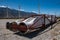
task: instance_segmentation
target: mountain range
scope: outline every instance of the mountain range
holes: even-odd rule
[[[20,18],[24,18],[25,16],[25,18],[35,14],[37,13],[30,12],[20,11],[18,10],[5,7],[0,7],[0,18],[7,18],[7,12],[8,14],[8,18],[19,18],[19,11],[20,13]]]

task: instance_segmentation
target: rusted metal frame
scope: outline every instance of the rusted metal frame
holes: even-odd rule
[[[37,15],[32,15],[27,18],[37,16],[41,16],[43,15],[35,14]]]
[[[49,18],[45,16],[45,18],[47,18],[50,23],[52,21],[48,19]]]
[[[36,22],[29,27],[29,28],[33,28],[33,26],[41,19],[39,18]],[[42,17],[41,16],[41,18],[42,18]]]
[[[55,14],[54,22],[57,22],[57,19]]]
[[[45,14],[44,16],[44,24],[45,24]],[[44,25],[44,26],[45,26],[45,25]]]
[[[44,21],[42,25],[42,28],[45,28],[45,15],[43,15],[43,19]]]
[[[52,28],[52,14],[51,17],[51,23],[50,21],[51,25],[51,30]]]
[[[28,18],[30,17],[39,16],[43,16],[41,15],[32,15],[30,16],[26,18],[25,17],[23,21]]]
[[[52,14],[51,16],[51,24],[52,22]]]

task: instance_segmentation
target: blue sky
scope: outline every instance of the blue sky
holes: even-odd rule
[[[38,13],[38,1],[40,4],[40,13],[43,14],[51,14],[55,15],[56,12],[56,15],[60,16],[60,0],[0,0],[0,6],[4,5],[8,5],[9,7],[14,9],[18,9],[18,5],[20,5],[21,9],[21,10],[29,12],[34,12]]]

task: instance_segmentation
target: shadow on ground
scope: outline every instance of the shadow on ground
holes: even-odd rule
[[[26,35],[22,35],[18,32],[14,34],[25,37],[30,38],[30,39],[42,34],[46,32],[48,31],[43,32],[45,30],[50,27],[50,24],[45,26],[47,26],[47,27],[43,29],[40,29],[30,33],[24,34]],[[49,31],[50,30],[52,29],[47,30]],[[42,31],[43,33],[41,33]],[[39,34],[40,32],[41,34]],[[53,28],[54,28],[54,27],[53,26]]]
[[[22,35],[18,32],[14,34],[16,34],[20,36],[25,36],[23,37],[31,38],[36,37],[39,33],[43,31],[44,30],[39,29],[41,30],[37,30],[33,32],[25,34],[26,35]]]

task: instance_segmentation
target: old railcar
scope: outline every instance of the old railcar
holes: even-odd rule
[[[7,24],[6,28],[7,26],[9,30],[10,29],[16,32],[18,31],[22,34],[24,34],[35,31],[41,29],[43,29],[48,26],[45,25],[49,25],[52,24],[56,22],[56,16],[52,15],[47,15],[44,14],[40,15],[32,15],[32,16],[28,18],[23,21],[17,22],[13,22],[11,23],[7,22],[6,26]]]

